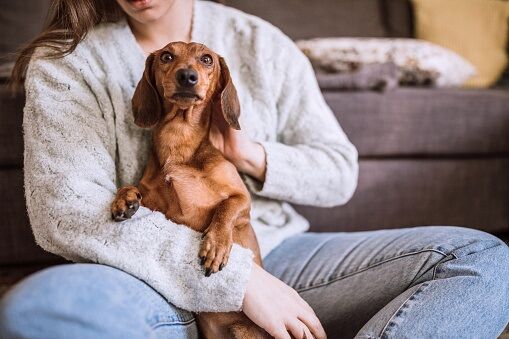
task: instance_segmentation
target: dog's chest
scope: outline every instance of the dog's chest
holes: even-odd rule
[[[208,168],[206,170],[187,165],[174,165],[168,167],[165,177],[165,184],[167,188],[167,198],[169,201],[167,215],[168,218],[174,221],[188,226],[198,231],[202,231],[209,223],[215,209],[220,202],[228,198],[229,193],[221,179],[218,175],[221,169],[212,169]]]

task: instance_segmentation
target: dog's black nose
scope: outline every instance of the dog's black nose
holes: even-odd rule
[[[191,87],[197,84],[198,80],[198,75],[196,71],[192,69],[181,69],[176,72],[176,76],[177,82],[180,86],[185,87]]]

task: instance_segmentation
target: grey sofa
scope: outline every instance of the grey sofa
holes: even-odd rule
[[[477,228],[496,233],[509,232],[509,87],[503,78],[495,88],[479,90],[452,89],[402,88],[384,93],[370,92],[352,92],[323,89],[323,94],[346,132],[358,149],[360,157],[360,176],[358,189],[352,200],[345,206],[325,210],[306,207],[298,207],[311,220],[315,231],[351,231],[421,225],[458,225]],[[410,0],[322,0],[318,1],[272,0],[245,1],[229,0],[227,4],[268,20],[294,39],[334,36],[390,37],[413,38],[413,15]]]
[[[329,209],[320,209],[303,206],[296,206],[311,222],[313,231],[354,231],[436,224],[448,224],[479,228],[503,236],[509,231],[509,87],[502,81],[497,87],[484,90],[403,88],[385,93],[324,90],[324,95],[348,135],[360,152],[360,176],[358,190],[348,205]],[[407,0],[322,0],[318,1],[296,0],[261,0],[253,1],[231,0],[226,3],[257,15],[273,22],[294,39],[327,36],[413,37],[411,5]],[[0,292],[25,275],[46,266],[62,262],[60,258],[44,252],[36,246],[29,225],[24,202],[22,179],[22,122],[23,92],[11,97],[6,88],[8,76],[4,74],[0,84],[0,190],[3,200],[0,206],[0,213],[3,217],[0,226]],[[49,1],[35,0],[23,2],[7,2],[0,7],[0,53],[11,52],[14,46],[34,35],[41,25],[43,10]]]

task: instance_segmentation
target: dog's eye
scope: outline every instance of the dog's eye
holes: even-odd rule
[[[213,59],[211,55],[207,54],[206,54],[201,57],[201,61],[206,65],[208,66],[212,65],[213,61]]]
[[[173,61],[174,58],[172,54],[168,52],[165,52],[161,54],[160,59],[163,63],[167,63]]]

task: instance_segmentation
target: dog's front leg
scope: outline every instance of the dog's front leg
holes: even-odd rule
[[[116,194],[115,198],[111,205],[111,215],[113,220],[118,221],[122,221],[126,220],[130,218],[135,214],[139,207],[141,202],[142,196],[140,192],[137,187],[133,186],[126,186],[119,189]]]
[[[243,194],[239,193],[233,195],[219,203],[216,208],[210,224],[203,234],[203,239],[199,253],[199,256],[205,269],[205,275],[208,276],[221,270],[227,263],[233,243],[233,228],[241,224],[246,225],[249,221],[249,198]]]

